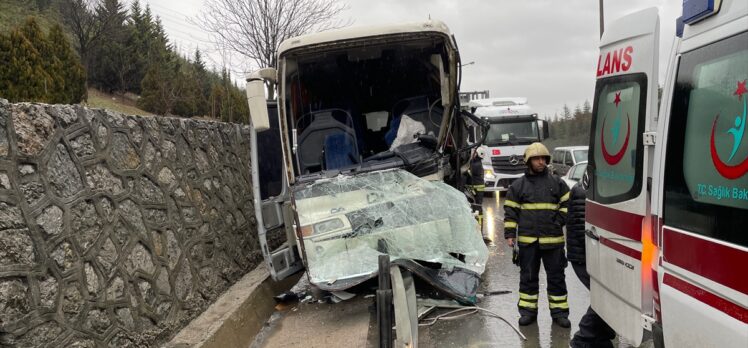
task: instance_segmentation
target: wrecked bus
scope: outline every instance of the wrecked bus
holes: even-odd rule
[[[399,260],[414,273],[424,276],[439,289],[457,299],[469,300],[474,295],[488,255],[476,221],[465,196],[457,190],[471,149],[480,144],[474,140],[468,146],[467,135],[486,128],[480,119],[459,109],[459,57],[455,40],[444,23],[436,20],[413,24],[336,30],[307,35],[286,40],[278,48],[277,67],[258,70],[247,77],[247,88],[253,132],[252,149],[254,185],[260,188],[258,168],[266,164],[258,156],[257,135],[271,131],[283,160],[282,180],[274,197],[255,197],[260,244],[272,277],[277,281],[305,268],[311,283],[320,289],[331,291],[346,289],[378,276],[378,255],[389,255],[393,262]],[[277,84],[277,117],[269,117],[264,89],[266,81]]]

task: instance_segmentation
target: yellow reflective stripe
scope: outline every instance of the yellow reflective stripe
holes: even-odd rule
[[[559,296],[548,295],[550,301],[557,302],[566,301],[569,295]]]
[[[565,239],[564,236],[559,236],[557,237],[540,237],[539,241],[540,241],[541,244],[553,244],[564,243]]]
[[[518,238],[518,242],[521,243],[525,244],[529,244],[533,243],[539,239],[537,237],[519,236]]]
[[[549,305],[550,309],[568,309],[569,307],[569,306],[567,302],[561,303],[557,303],[549,302]]]
[[[527,294],[520,292],[519,295],[520,295],[520,299],[527,300],[537,300],[539,296],[538,294],[533,295]]]
[[[560,208],[559,211],[563,213],[568,213],[568,208]]]
[[[559,206],[558,204],[550,203],[526,203],[521,205],[521,209],[534,210],[558,210]]]
[[[567,192],[566,194],[561,197],[559,202],[562,203],[566,201],[570,198],[570,192]]]
[[[518,305],[518,306],[527,308],[531,308],[535,309],[539,307],[538,306],[536,302],[530,302],[522,300],[519,300]],[[568,309],[568,304],[567,307]]]
[[[512,201],[507,199],[504,203],[505,206],[516,208],[520,208],[521,207],[519,203]]]
[[[505,221],[504,224],[504,228],[516,228],[518,226],[516,222],[512,221]]]

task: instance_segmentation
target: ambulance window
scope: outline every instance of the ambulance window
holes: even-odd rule
[[[642,157],[640,135],[643,130],[645,111],[647,78],[645,74],[632,74],[599,80],[596,86],[596,90],[591,139],[591,158],[589,159],[592,177],[592,199],[603,204],[619,202],[637,197],[641,191],[642,173],[641,175]]]
[[[748,107],[748,31],[689,52],[682,55],[675,87],[668,139],[665,175],[664,220],[666,225],[748,247],[748,236],[745,226],[748,209],[748,132],[746,126]]]

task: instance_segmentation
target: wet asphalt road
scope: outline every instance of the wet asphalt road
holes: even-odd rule
[[[547,297],[545,291],[546,286],[545,273],[541,266],[540,283],[539,315],[537,323],[526,327],[519,327],[520,331],[527,337],[527,341],[522,340],[509,325],[498,319],[484,316],[475,315],[455,321],[440,322],[431,327],[425,328],[419,331],[419,342],[422,347],[568,347],[570,338],[577,329],[577,324],[589,305],[588,291],[576,277],[569,266],[566,271],[567,290],[569,294],[571,329],[565,329],[553,324],[549,314]],[[485,218],[484,229],[492,242],[489,246],[490,257],[481,284],[483,290],[491,291],[500,290],[511,290],[510,294],[485,297],[478,307],[488,309],[502,316],[515,326],[519,317],[516,305],[518,300],[519,278],[519,268],[511,262],[512,249],[506,245],[503,236],[503,211],[500,197],[484,197],[484,214]]]
[[[496,318],[480,315],[472,315],[451,321],[440,321],[431,326],[419,328],[419,347],[568,347],[570,339],[576,331],[579,321],[589,305],[589,292],[578,279],[570,266],[565,269],[572,328],[564,329],[552,323],[547,303],[545,273],[541,266],[540,285],[539,314],[537,323],[520,329],[528,340],[521,339],[508,324]],[[337,304],[299,303],[277,306],[278,310],[251,347],[328,347],[332,346],[377,347],[377,326],[372,304],[375,299],[359,295],[354,299]],[[511,263],[511,249],[505,243],[503,237],[503,199],[497,196],[484,198],[484,228],[492,241],[489,245],[489,261],[482,278],[482,291],[510,290],[510,294],[489,296],[483,299],[478,306],[496,313],[516,326],[519,315],[517,311],[519,280],[519,268]],[[614,345],[620,348],[631,347],[628,343],[615,340]],[[650,341],[644,343],[641,347],[653,347]],[[436,311],[431,316],[441,313]]]

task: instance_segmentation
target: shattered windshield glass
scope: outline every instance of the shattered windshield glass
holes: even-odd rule
[[[422,179],[403,170],[396,169],[362,174],[354,176],[341,176],[298,186],[294,193],[310,280],[323,288],[332,287],[338,282],[359,278],[367,279],[378,271],[378,255],[389,254],[392,261],[404,259],[427,263],[442,270],[453,271],[465,270],[478,276],[483,273],[488,255],[477,224],[465,196],[455,189],[441,182],[433,182]]]

